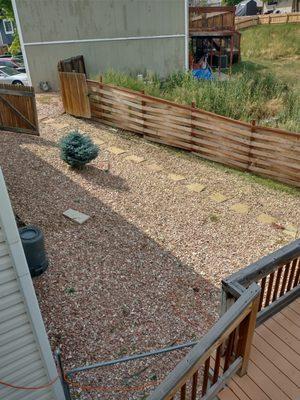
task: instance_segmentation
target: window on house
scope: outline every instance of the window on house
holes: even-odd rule
[[[5,19],[3,20],[4,30],[6,34],[13,34],[14,29],[13,28],[13,24],[11,20],[7,20]]]

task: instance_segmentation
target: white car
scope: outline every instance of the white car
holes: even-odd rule
[[[13,68],[5,66],[0,66],[0,83],[10,84],[23,85],[27,86],[28,84],[28,78],[26,73],[21,73],[17,71]]]

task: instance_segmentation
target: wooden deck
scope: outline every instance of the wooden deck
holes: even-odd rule
[[[276,314],[256,329],[251,350],[250,361],[247,375],[241,377],[235,376],[228,382],[228,386],[218,395],[219,400],[300,400],[300,299],[298,298],[292,303],[280,312]]]

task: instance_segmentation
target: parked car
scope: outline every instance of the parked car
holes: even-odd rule
[[[16,69],[5,66],[0,66],[0,83],[12,84],[19,85],[28,85],[28,78],[26,74],[18,71],[16,71]]]
[[[17,59],[12,57],[8,57],[6,58],[2,57],[1,59],[0,57],[0,66],[5,66],[16,69],[17,70],[20,72],[26,72],[23,63],[21,62]]]

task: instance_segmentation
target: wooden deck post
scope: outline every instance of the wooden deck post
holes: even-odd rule
[[[244,376],[247,372],[248,365],[249,361],[251,347],[254,333],[256,325],[256,322],[259,305],[260,296],[258,295],[255,299],[252,304],[252,310],[242,323],[240,327],[239,335],[239,341],[237,350],[238,356],[242,356],[243,358],[242,364],[240,369],[238,372],[238,376]]]

